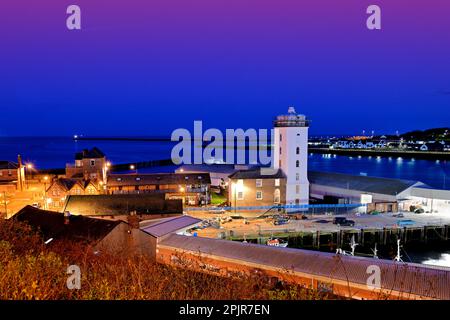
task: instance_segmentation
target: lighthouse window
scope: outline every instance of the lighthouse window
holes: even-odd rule
[[[300,154],[300,149],[298,146],[296,149],[296,153],[297,155]]]
[[[296,163],[296,167],[298,168],[300,164],[299,160],[297,160]]]

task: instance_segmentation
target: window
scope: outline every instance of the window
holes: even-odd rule
[[[257,191],[256,194],[256,199],[258,200],[262,200],[262,191]]]
[[[137,178],[134,180],[139,181],[142,179],[140,177],[135,177]]]
[[[296,154],[299,155],[300,153],[300,149],[298,146],[296,149]]]
[[[117,177],[117,181],[121,181],[123,179],[119,177],[118,179]]]
[[[95,166],[95,161],[96,160],[92,159],[91,158],[90,163],[91,166]]]
[[[281,156],[282,153],[282,148],[280,146],[279,152]]]
[[[280,134],[279,138],[281,139],[279,139],[281,143],[282,139],[282,134]]]
[[[262,187],[262,182],[263,184],[262,180],[263,179],[256,179],[256,187]]]
[[[279,189],[275,189],[274,194],[274,203],[278,204],[279,202],[280,204],[280,191]]]
[[[237,200],[243,200],[244,198],[243,192],[241,191],[239,192],[237,192]]]
[[[300,174],[298,173],[296,173],[296,181],[299,181],[300,179]]]
[[[275,179],[275,186],[280,186],[280,179]]]
[[[298,159],[296,162],[296,167],[298,168],[300,165],[300,163]]]
[[[296,185],[296,194],[299,194],[300,192],[300,186],[298,185]]]

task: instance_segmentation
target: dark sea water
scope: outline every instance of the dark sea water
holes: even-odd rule
[[[98,147],[106,154],[108,159],[114,164],[129,163],[170,158],[171,150],[175,143],[171,142],[137,141],[75,141],[70,137],[30,137],[10,138],[0,137],[0,160],[16,161],[17,155],[21,154],[24,162],[31,162],[37,169],[63,168],[68,163],[73,163],[75,153],[87,148]],[[421,181],[437,188],[450,189],[450,171],[449,164],[445,161],[419,160],[396,158],[355,157],[321,154],[309,154],[309,170],[336,172],[352,174],[404,179]],[[420,263],[450,266],[450,248],[441,247],[414,251],[412,248],[408,248],[409,259],[404,260]],[[142,169],[139,172],[173,172],[176,166]]]

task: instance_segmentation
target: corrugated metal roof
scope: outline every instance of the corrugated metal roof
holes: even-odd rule
[[[234,173],[229,176],[230,179],[271,179],[286,178],[286,176],[284,172],[280,169],[279,168],[275,174],[264,174],[263,170],[263,166],[259,168],[255,168],[248,170],[240,170]]]
[[[201,222],[203,220],[188,216],[181,216],[179,217],[162,219],[157,222],[147,226],[141,228],[141,230],[156,237],[160,237],[195,225]]]
[[[381,288],[388,290],[394,290],[430,298],[443,299],[450,299],[450,268],[427,266],[418,264],[402,263],[387,260],[337,255],[329,253],[287,248],[277,248],[261,245],[214,239],[175,235],[171,235],[161,241],[161,245],[172,247],[180,250],[213,255],[282,269],[296,271],[329,278],[365,285],[368,277],[367,267],[371,265],[379,265],[381,272]]]
[[[308,176],[309,182],[313,184],[326,186],[344,189],[355,190],[363,192],[374,193],[395,196],[400,193],[417,184],[424,185],[424,184],[418,181],[384,178],[379,177],[361,176],[330,172],[323,172],[309,171]]]
[[[450,190],[445,190],[429,188],[423,188],[415,187],[411,189],[411,196],[426,198],[431,199],[447,200],[450,201]]]

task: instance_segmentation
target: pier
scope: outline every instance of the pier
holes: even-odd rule
[[[269,218],[253,218],[251,213],[243,213],[242,218],[226,223],[221,223],[219,227],[214,226],[198,231],[198,235],[237,241],[246,241],[259,244],[266,244],[268,239],[275,238],[287,241],[290,248],[301,248],[324,251],[335,252],[338,248],[349,250],[352,239],[358,244],[356,251],[362,255],[371,255],[371,250],[376,244],[382,253],[386,255],[396,247],[398,239],[404,246],[421,244],[442,243],[449,241],[450,217],[445,215],[404,213],[404,218],[398,218],[392,214],[369,215],[349,214],[345,216],[349,219],[355,221],[355,226],[351,227],[334,225],[332,221],[334,216],[326,215],[307,215],[308,219],[304,220],[297,220],[291,219],[287,224],[275,226]],[[199,215],[206,219],[214,219],[213,215]],[[191,215],[200,216],[195,212],[190,212]]]

